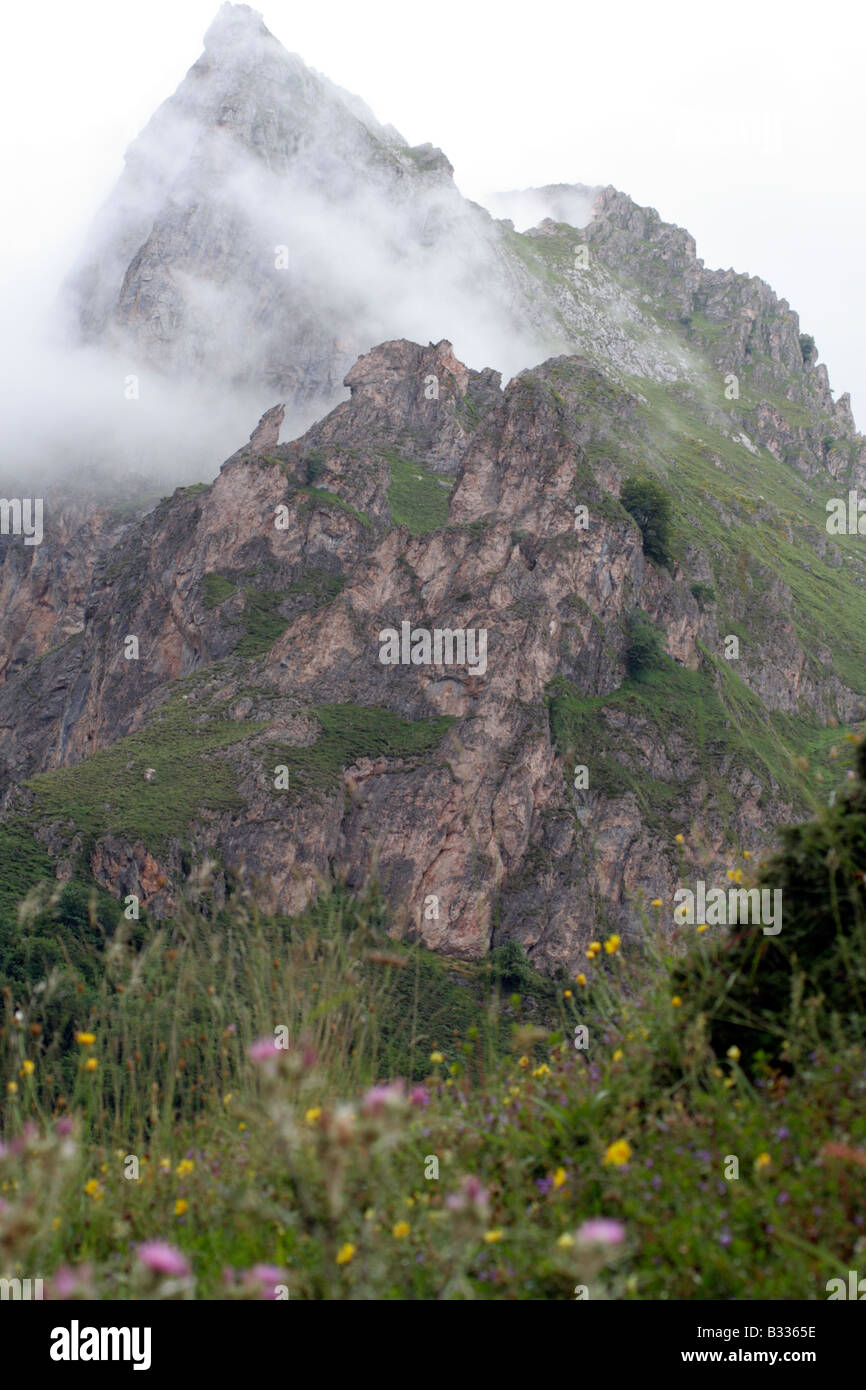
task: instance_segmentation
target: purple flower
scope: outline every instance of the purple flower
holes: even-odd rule
[[[140,1244],[137,1251],[139,1260],[154,1272],[179,1276],[186,1276],[189,1272],[189,1264],[183,1255],[175,1248],[163,1241],[156,1240]]]
[[[725,1227],[719,1235],[719,1242],[722,1246],[726,1247],[731,1244],[732,1238],[730,1233]]]
[[[779,1140],[784,1140],[789,1138],[790,1132],[788,1127],[783,1125],[776,1132],[776,1138]]]
[[[613,1245],[620,1244],[625,1238],[626,1233],[623,1225],[617,1221],[603,1218],[596,1218],[585,1221],[576,1232],[576,1238],[579,1243],[588,1244]]]
[[[426,1108],[429,1103],[430,1098],[429,1091],[423,1085],[419,1085],[412,1088],[409,1096],[410,1104],[417,1107]]]
[[[536,1179],[535,1184],[539,1192],[543,1195],[547,1195],[553,1187],[552,1178],[546,1177],[544,1178]]]
[[[783,1191],[778,1194],[777,1200],[777,1204],[782,1205],[786,1204],[790,1199],[789,1194],[785,1191]]]

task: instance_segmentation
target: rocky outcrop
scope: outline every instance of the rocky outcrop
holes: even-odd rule
[[[191,864],[211,855],[222,865],[223,887],[245,875],[265,905],[294,913],[334,874],[355,888],[377,875],[398,929],[454,955],[479,956],[495,941],[517,937],[542,967],[573,966],[599,925],[639,931],[638,899],[671,894],[680,871],[672,847],[675,830],[701,836],[706,874],[723,869],[731,842],[759,848],[796,808],[793,785],[738,732],[744,709],[761,708],[770,739],[774,712],[820,723],[859,716],[863,689],[819,669],[800,641],[792,591],[756,583],[737,677],[720,670],[734,586],[699,537],[669,569],[647,561],[638,527],[617,500],[625,475],[639,469],[656,441],[640,400],[581,357],[556,357],[501,387],[497,373],[467,370],[446,341],[423,347],[404,340],[385,343],[359,360],[346,377],[351,397],[295,442],[277,444],[282,407],[273,407],[208,489],[184,489],[118,531],[89,520],[60,554],[46,552],[56,627],[80,613],[74,641],[46,649],[17,672],[10,661],[0,696],[0,743],[8,818],[27,819],[66,877],[75,858],[118,898],[134,892],[156,914],[171,910]],[[485,659],[382,661],[383,633],[409,631],[485,633]],[[660,689],[627,682],[630,618],[637,609],[656,625],[669,655]],[[75,553],[94,545],[103,552],[74,606]],[[116,793],[118,782],[137,788],[131,802]],[[588,786],[575,785],[578,764],[588,768]],[[702,597],[709,578],[719,587],[712,603]],[[677,717],[669,701],[688,701]]]

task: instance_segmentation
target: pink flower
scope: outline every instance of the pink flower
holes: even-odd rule
[[[621,1243],[625,1238],[625,1229],[622,1224],[616,1221],[602,1218],[585,1221],[576,1233],[576,1238],[579,1243],[588,1244],[615,1245]]]
[[[488,1208],[488,1193],[477,1177],[470,1175],[463,1179],[460,1193],[448,1195],[445,1205],[449,1210],[456,1211],[472,1208],[480,1216],[486,1216]]]
[[[412,1088],[409,1098],[411,1105],[426,1108],[429,1103],[430,1096],[428,1089],[421,1084]]]
[[[78,1288],[78,1278],[75,1272],[67,1266],[61,1266],[55,1273],[53,1281],[53,1288],[58,1298],[63,1299],[70,1298]]]
[[[66,1137],[72,1132],[73,1126],[72,1118],[65,1117],[58,1120],[55,1125],[55,1132],[60,1137]]]
[[[167,1243],[158,1240],[143,1243],[137,1248],[138,1259],[150,1269],[158,1273],[180,1276],[186,1276],[189,1272],[189,1264],[183,1255],[176,1249]]]
[[[266,1036],[253,1043],[248,1049],[248,1056],[255,1062],[260,1063],[265,1062],[274,1058],[277,1051],[274,1038],[270,1036]]]
[[[284,1271],[278,1267],[262,1264],[257,1264],[243,1276],[243,1282],[248,1286],[254,1283],[258,1283],[260,1287],[260,1295],[263,1300],[277,1300],[277,1287],[285,1282]]]
[[[379,1115],[386,1109],[395,1109],[405,1103],[405,1086],[403,1081],[399,1079],[393,1082],[372,1087],[365,1095],[361,1104],[361,1112],[366,1115]]]

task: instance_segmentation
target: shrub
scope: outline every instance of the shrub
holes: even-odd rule
[[[669,499],[659,484],[651,478],[632,476],[624,482],[619,501],[637,523],[642,533],[644,554],[662,565],[668,565],[671,558],[669,544],[671,512]]]
[[[641,610],[634,610],[629,618],[627,631],[628,641],[626,656],[628,675],[634,679],[639,679],[642,674],[663,664],[665,660],[665,652],[660,634]]]
[[[716,601],[716,594],[713,586],[703,582],[697,582],[691,585],[691,593],[697,601],[702,607],[708,604]]]

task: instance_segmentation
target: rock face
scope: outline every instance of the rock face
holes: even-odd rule
[[[195,865],[213,859],[219,893],[252,881],[262,904],[294,913],[334,874],[355,889],[376,874],[398,930],[466,958],[516,938],[541,968],[576,967],[591,935],[641,931],[640,900],[669,899],[679,882],[717,876],[826,792],[809,760],[831,725],[862,720],[866,675],[863,538],[827,533],[826,503],[866,484],[866,447],[790,307],[757,278],[704,268],[691,237],[614,189],[558,185],[519,195],[539,220],[524,234],[462,198],[441,150],[414,146],[279,45],[253,10],[225,4],[205,38],[205,52],[135,143],[70,289],[82,336],[173,378],[257,397],[213,482],[179,489],[158,504],[48,505],[42,545],[0,536],[0,895],[26,892],[38,867],[137,898],[154,916],[170,913]],[[619,500],[625,479],[650,475],[668,495],[673,523],[666,563],[647,558],[640,527]],[[321,417],[289,443],[278,440],[301,404]],[[266,403],[247,444],[231,452]]]
[[[155,914],[169,912],[196,862],[215,858],[224,892],[245,876],[266,906],[296,912],[332,873],[355,888],[377,875],[396,927],[445,952],[475,958],[497,941],[518,938],[541,968],[577,967],[587,940],[602,930],[640,931],[639,897],[669,900],[682,875],[674,835],[702,845],[699,876],[712,879],[744,845],[756,851],[805,803],[793,757],[828,721],[859,718],[866,684],[859,616],[847,634],[850,662],[811,637],[825,620],[789,570],[771,568],[781,528],[799,527],[810,573],[829,573],[830,539],[804,529],[834,478],[778,495],[784,514],[760,518],[757,489],[778,486],[779,464],[768,450],[733,437],[729,413],[666,394],[663,407],[640,399],[582,357],[557,357],[501,386],[498,373],[465,368],[446,341],[425,347],[403,340],[384,343],[357,361],[345,379],[351,397],[293,443],[276,445],[281,406],[269,412],[208,488],[181,489],[146,516],[81,521],[21,572],[21,550],[4,552],[21,597],[47,613],[29,648],[4,631],[6,680],[0,692],[0,736],[6,824],[25,825],[55,859],[59,877],[83,872],[120,897],[133,893]],[[679,541],[668,569],[646,559],[640,529],[617,499],[625,477],[648,467],[667,472]],[[636,609],[655,625],[667,653],[643,679],[629,679],[629,633]],[[863,560],[837,574],[839,613],[862,595]],[[479,643],[464,656],[431,646],[436,635],[458,631]],[[733,625],[743,647],[736,662],[723,655]],[[692,487],[704,501],[702,525],[691,525]],[[752,492],[737,497],[737,477],[748,477]],[[397,663],[382,661],[393,632]],[[399,650],[405,624],[413,645]]]

